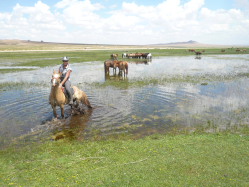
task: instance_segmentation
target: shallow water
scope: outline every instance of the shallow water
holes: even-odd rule
[[[211,130],[236,128],[249,123],[248,113],[249,99],[248,95],[249,85],[247,75],[249,71],[249,55],[219,55],[217,56],[205,56],[198,60],[193,57],[164,57],[153,59],[152,62],[141,63],[130,62],[128,78],[124,80],[112,76],[106,79],[104,72],[103,62],[91,62],[76,64],[72,64],[73,71],[71,79],[72,83],[86,92],[94,109],[83,115],[70,116],[71,109],[66,106],[66,113],[67,119],[58,121],[52,120],[53,116],[51,106],[47,103],[50,90],[50,80],[53,69],[57,70],[59,66],[42,68],[30,71],[0,74],[0,82],[14,87],[1,88],[0,93],[0,145],[4,145],[13,139],[23,135],[35,133],[40,134],[45,132],[53,134],[61,132],[77,139],[90,138],[97,135],[104,136],[122,133],[129,133],[138,136],[143,136],[149,134],[166,132],[172,128],[201,127]],[[124,87],[114,86],[125,82],[129,83]],[[140,85],[131,84],[139,81],[145,83]],[[150,80],[157,80],[156,84],[151,83]],[[107,87],[102,85],[108,82]]]

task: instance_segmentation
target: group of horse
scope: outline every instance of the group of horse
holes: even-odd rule
[[[136,52],[138,53],[124,53],[122,54],[122,58],[130,58],[145,59],[152,59],[152,54],[150,53],[140,53]]]
[[[105,74],[110,74],[110,68],[114,69],[113,70],[113,74],[116,74],[116,68],[120,69],[119,70],[118,76],[119,75],[123,76],[124,73],[124,77],[127,77],[128,73],[128,62],[126,61],[120,61],[116,59],[111,59],[109,60],[104,61],[104,68]]]
[[[194,50],[196,49],[190,49],[187,51],[192,52],[194,52],[197,56],[203,54],[201,53],[205,52],[205,50],[199,51]]]

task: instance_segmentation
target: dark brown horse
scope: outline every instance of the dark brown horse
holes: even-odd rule
[[[116,75],[116,67],[114,67],[114,63],[117,61],[111,60],[107,60],[104,62],[104,66],[105,74],[109,74],[109,68],[113,68],[113,73],[114,75],[114,71]]]
[[[199,51],[196,51],[195,54],[197,55],[201,55],[203,53]]]

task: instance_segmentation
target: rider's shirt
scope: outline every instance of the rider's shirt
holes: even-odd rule
[[[65,77],[68,71],[71,70],[72,72],[72,69],[69,64],[65,67],[64,66],[62,63],[60,67],[59,66],[59,70],[62,74],[62,78],[61,76],[62,79],[62,81]],[[70,77],[67,79],[70,80]]]

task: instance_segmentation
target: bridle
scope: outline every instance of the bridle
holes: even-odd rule
[[[52,77],[51,82],[53,86],[55,86],[59,84],[61,80],[60,79],[60,74],[53,74]]]

